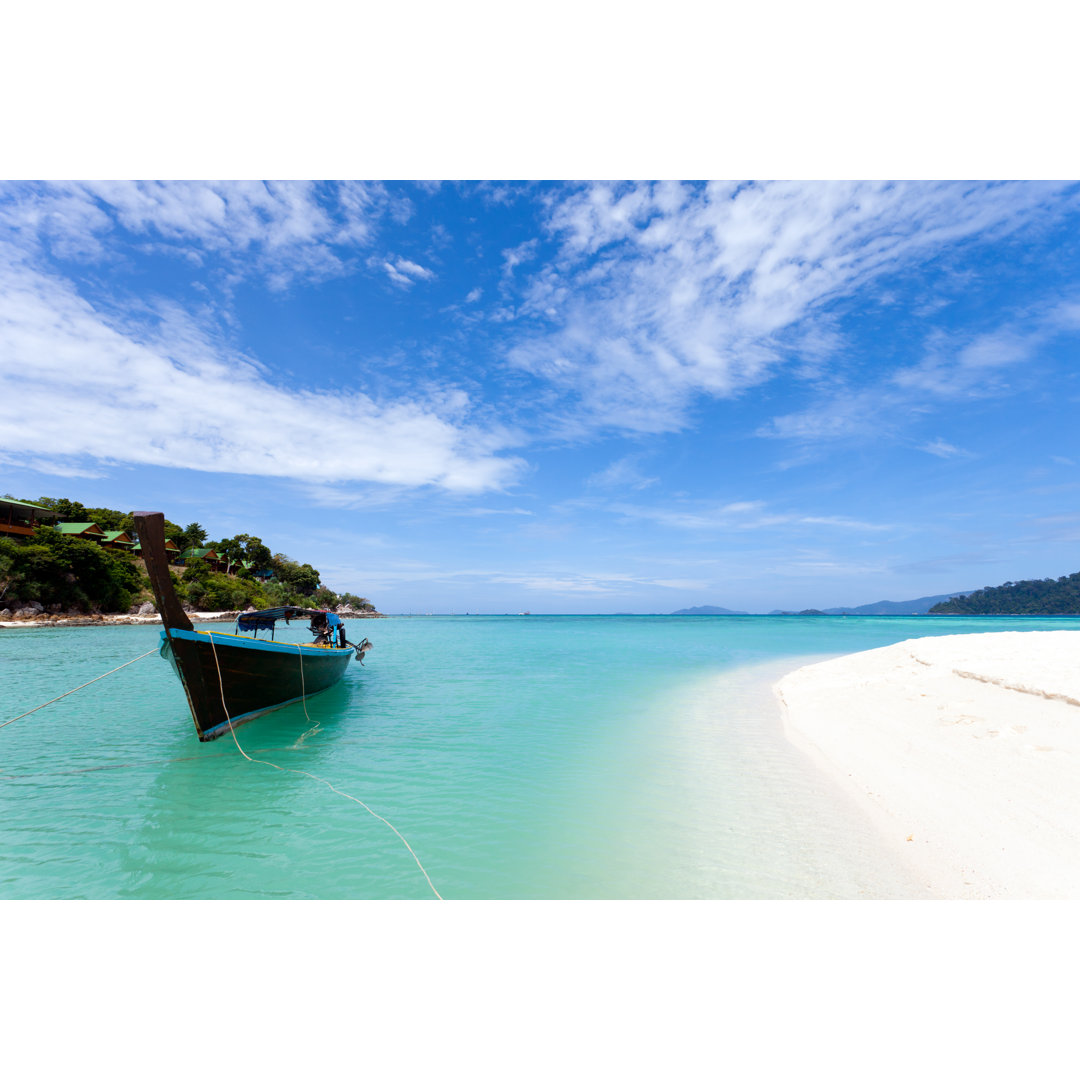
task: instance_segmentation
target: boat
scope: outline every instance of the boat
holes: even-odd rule
[[[335,612],[291,606],[241,613],[236,620],[236,633],[196,630],[177,597],[170,575],[164,535],[164,518],[162,513],[137,512],[133,519],[162,625],[160,656],[168,660],[182,683],[199,740],[211,741],[258,716],[318,694],[339,682],[353,657],[362,663],[364,654],[373,647],[366,637],[357,645],[346,640],[344,624]],[[273,637],[278,623],[307,618],[314,640],[310,643],[278,642]],[[270,632],[260,639],[259,630]]]

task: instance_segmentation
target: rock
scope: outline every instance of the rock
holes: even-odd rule
[[[12,617],[12,613],[10,609],[6,608],[0,610],[0,620],[10,620]]]
[[[138,607],[138,611],[132,612],[142,616],[146,616],[156,614],[156,610],[155,605],[151,602],[147,601]]]
[[[44,611],[43,605],[36,601],[28,601],[23,604],[23,609],[33,613],[34,614],[38,614]]]

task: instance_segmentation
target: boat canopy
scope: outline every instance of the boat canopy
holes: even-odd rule
[[[326,618],[330,625],[336,625],[339,621],[337,616],[324,610],[308,609],[292,606],[285,606],[259,611],[240,613],[237,618],[237,627],[243,631],[273,630],[278,620],[283,619],[288,623],[291,619],[322,617]]]

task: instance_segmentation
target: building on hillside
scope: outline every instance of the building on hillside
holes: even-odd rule
[[[272,580],[273,576],[273,568],[267,568],[256,570],[252,569],[253,563],[249,560],[240,563],[242,568],[251,572],[252,576],[259,580],[266,581]]]
[[[175,564],[179,561],[180,550],[177,544],[172,539],[166,539],[164,546],[169,562]],[[132,551],[138,557],[142,557],[141,542],[137,537],[133,545]]]
[[[106,534],[99,526],[91,522],[83,522],[81,523],[59,523],[54,527],[60,532],[66,535],[73,535],[88,539],[92,539],[99,542],[103,542]]]
[[[189,566],[196,562],[201,561],[205,562],[213,572],[225,572],[226,564],[224,560],[220,559],[215,550],[211,548],[188,548],[182,552],[178,560],[180,565]]]
[[[125,531],[121,530],[113,530],[111,531],[106,531],[102,540],[102,545],[107,548],[113,550],[120,550],[129,552],[133,552],[135,543],[131,536]]]
[[[58,516],[58,512],[34,504],[12,499],[0,499],[0,535],[28,537],[33,535],[35,526],[53,523]]]

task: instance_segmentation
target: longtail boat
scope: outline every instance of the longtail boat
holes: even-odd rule
[[[364,653],[372,647],[366,638],[358,644],[348,642],[341,618],[330,611],[289,606],[243,613],[237,617],[236,629],[253,635],[195,630],[174,591],[165,544],[163,513],[138,512],[134,516],[143,557],[163,624],[160,655],[170,662],[183,685],[199,740],[210,741],[252,718],[319,693],[340,681],[352,657],[362,662]],[[315,641],[304,644],[274,641],[274,630],[279,620],[308,619]],[[258,638],[258,630],[269,631],[270,637]]]

